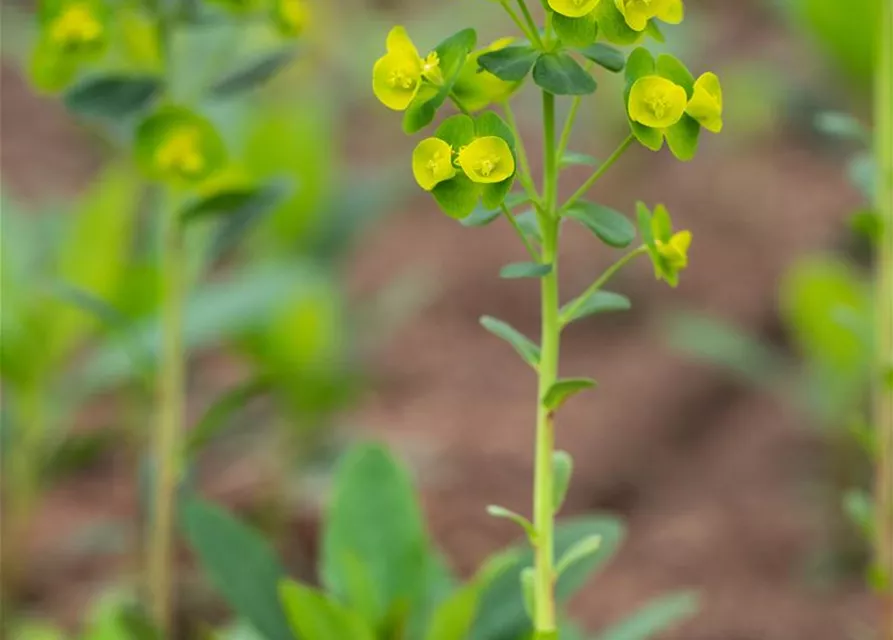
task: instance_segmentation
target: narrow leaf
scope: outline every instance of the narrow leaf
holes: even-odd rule
[[[479,204],[470,215],[460,220],[460,225],[467,227],[480,227],[488,225],[497,219],[502,213],[500,209],[490,209]]]
[[[283,580],[279,589],[279,596],[295,635],[303,640],[333,640],[337,639],[366,640],[374,640],[374,633],[363,621],[358,614],[323,592],[289,580]]]
[[[551,273],[552,266],[548,264],[544,264],[529,262],[523,262],[521,263],[514,263],[506,265],[500,270],[500,277],[506,279],[537,278],[541,278]]]
[[[581,539],[570,547],[561,557],[558,561],[555,569],[556,575],[560,576],[570,567],[580,561],[596,553],[601,545],[601,536],[593,535]]]
[[[598,640],[649,640],[658,634],[668,630],[694,615],[698,609],[698,599],[695,594],[687,592],[681,592],[655,599],[641,608],[625,620],[610,628],[598,636]]]
[[[278,584],[287,576],[276,555],[261,535],[243,524],[221,509],[197,498],[184,501],[181,511],[181,525],[185,536],[211,581],[238,616],[248,621],[268,640],[293,640],[288,620],[279,604]]]
[[[543,404],[549,411],[555,411],[559,408],[572,396],[582,391],[595,387],[597,383],[593,380],[588,378],[569,378],[556,381],[548,390],[543,398]]]
[[[257,226],[266,215],[276,210],[277,206],[289,196],[291,191],[291,185],[285,180],[274,180],[258,190],[248,198],[236,209],[231,211],[222,221],[214,235],[210,252],[211,259],[217,259],[235,246],[250,230]]]
[[[543,89],[555,95],[583,95],[593,93],[597,87],[596,80],[569,55],[563,52],[544,53],[536,62],[533,72],[534,82]]]
[[[506,323],[490,316],[483,316],[480,320],[483,327],[491,333],[507,341],[528,364],[535,369],[538,367],[540,360],[540,348],[522,334]]]
[[[553,466],[553,513],[558,513],[565,500],[572,476],[573,472],[573,459],[569,453],[565,451],[560,450],[553,452],[553,458],[552,462]]]
[[[112,118],[124,118],[135,114],[148,108],[153,101],[160,93],[163,85],[159,78],[151,76],[104,75],[85,79],[73,87],[65,94],[64,101],[67,108],[81,116]]]
[[[601,240],[610,246],[617,248],[625,248],[633,242],[636,236],[636,229],[630,220],[620,212],[604,206],[587,202],[578,202],[564,213],[564,215],[584,225]]]
[[[269,383],[264,377],[256,377],[234,387],[217,398],[205,412],[194,428],[189,433],[186,439],[185,450],[187,457],[195,456],[212,440],[223,430],[228,426],[230,417],[251,400],[269,389]]]
[[[582,300],[578,298],[570,302],[562,308],[560,313],[562,323],[567,324],[592,315],[603,313],[625,311],[631,309],[631,301],[626,296],[608,291],[597,291]]]
[[[295,53],[293,49],[289,48],[275,51],[264,55],[239,68],[220,79],[210,90],[210,94],[216,98],[226,98],[238,95],[254,89],[266,82],[282,70],[294,57]]]
[[[532,623],[535,619],[535,601],[535,571],[533,567],[525,567],[521,572],[519,576],[523,598],[524,609]]]
[[[489,505],[486,512],[492,517],[511,520],[520,526],[525,532],[532,542],[535,538],[535,530],[533,524],[525,517],[517,513],[503,507],[496,505]]]
[[[577,165],[594,166],[598,166],[598,160],[591,155],[574,152],[565,152],[559,162],[560,168],[564,168]]]

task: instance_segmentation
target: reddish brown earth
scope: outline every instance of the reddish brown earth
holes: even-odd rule
[[[842,640],[870,621],[872,603],[856,576],[828,586],[809,580],[807,569],[830,528],[809,492],[822,475],[823,445],[816,426],[767,393],[754,391],[715,370],[689,362],[665,348],[658,326],[665,312],[682,307],[719,315],[774,340],[781,339],[775,308],[775,283],[787,265],[803,252],[833,247],[840,241],[844,215],[859,203],[835,158],[823,156],[784,129],[731,145],[708,137],[699,158],[687,166],[637,148],[596,189],[597,198],[627,210],[635,200],[662,201],[695,236],[691,267],[675,293],[655,282],[646,263],[624,271],[611,288],[629,294],[636,306],[631,313],[583,322],[566,333],[562,354],[563,373],[597,377],[599,390],[574,400],[559,417],[559,445],[575,454],[577,470],[565,513],[607,510],[624,517],[630,536],[614,563],[573,603],[577,617],[594,632],[651,597],[675,588],[695,588],[703,595],[702,613],[666,640]],[[351,421],[394,444],[417,468],[433,533],[460,571],[469,573],[486,554],[515,538],[513,526],[486,517],[484,506],[493,502],[526,512],[530,488],[534,378],[507,347],[478,327],[480,314],[497,315],[531,336],[538,327],[535,284],[498,280],[499,266],[524,257],[516,240],[504,225],[469,231],[436,214],[421,197],[373,231],[352,265],[352,288],[362,292],[411,266],[437,275],[430,302],[373,361],[374,384]],[[58,540],[90,522],[134,513],[133,480],[125,462],[112,459],[50,491],[38,517],[32,542],[36,570],[28,591],[33,604],[70,624],[98,581],[127,565],[117,559],[85,562],[59,555]],[[33,98],[10,71],[4,68],[2,172],[4,180],[26,197],[43,195],[48,174],[55,192],[81,183],[91,167],[82,136],[53,104]],[[703,7],[714,28],[700,48],[719,68],[734,56],[755,56],[795,65],[802,57],[750,2]],[[611,256],[583,234],[566,234],[561,283],[566,294],[581,290]],[[214,483],[215,495],[230,496],[259,475],[254,460],[243,460]],[[357,156],[374,144],[357,133]],[[302,543],[311,546],[312,534],[302,525]]]

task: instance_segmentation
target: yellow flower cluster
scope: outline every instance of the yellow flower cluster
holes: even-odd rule
[[[650,128],[665,129],[677,123],[686,113],[711,132],[719,133],[723,127],[722,114],[723,103],[721,86],[718,77],[713,73],[708,72],[700,76],[695,82],[693,95],[690,100],[684,88],[670,80],[657,75],[649,75],[638,79],[631,88],[628,105],[629,116],[632,120]]]
[[[485,136],[476,138],[469,144],[456,151],[447,141],[434,137],[422,140],[413,152],[412,165],[414,177],[419,185],[426,191],[431,191],[439,184],[456,176],[458,166],[472,182],[480,184],[496,184],[509,178],[515,173],[515,161],[511,150],[506,141],[497,136]]]

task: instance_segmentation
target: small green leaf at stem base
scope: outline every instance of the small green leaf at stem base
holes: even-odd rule
[[[529,262],[522,262],[520,263],[514,263],[506,265],[500,270],[500,277],[506,279],[541,278],[551,273],[552,265]]]
[[[579,297],[563,307],[560,314],[562,324],[566,325],[589,316],[602,313],[625,311],[631,309],[632,305],[628,297],[610,291],[596,291],[581,302]],[[572,309],[573,313],[569,314]]]
[[[543,406],[551,411],[555,411],[561,407],[569,398],[578,393],[596,386],[596,381],[588,378],[567,378],[556,381],[547,391],[542,400]]]
[[[535,83],[544,90],[554,95],[583,95],[592,93],[598,88],[595,79],[576,60],[566,53],[560,52],[545,53],[537,60],[533,70],[533,78]]]
[[[479,66],[490,73],[507,82],[515,82],[523,80],[530,72],[541,53],[532,47],[525,45],[510,46],[483,54],[478,59]]]
[[[536,538],[536,534],[533,524],[526,518],[517,513],[503,507],[496,505],[489,505],[486,512],[491,516],[496,518],[507,519],[519,525],[524,531],[530,541],[533,544]]]
[[[628,246],[635,240],[636,234],[635,227],[624,214],[612,209],[601,205],[578,200],[571,208],[564,212],[565,216],[582,224],[609,246],[617,248],[624,248]]]
[[[480,320],[481,324],[486,330],[509,343],[524,360],[534,369],[538,368],[541,355],[540,348],[522,334],[508,324],[498,319],[488,316],[483,316]]]
[[[560,510],[565,500],[572,476],[573,472],[573,460],[570,454],[566,451],[558,450],[553,453],[553,513],[557,514]]]
[[[561,576],[568,568],[587,557],[596,553],[600,549],[602,538],[596,534],[582,539],[572,545],[558,561],[556,565],[556,576]]]

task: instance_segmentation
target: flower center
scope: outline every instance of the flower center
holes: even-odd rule
[[[392,88],[399,89],[410,90],[414,88],[416,81],[408,71],[404,68],[399,68],[391,71],[388,77],[388,83]]]
[[[85,4],[73,4],[65,9],[53,22],[50,29],[50,37],[52,41],[63,47],[74,47],[90,44],[98,40],[102,33],[102,25]]]
[[[179,174],[186,177],[198,175],[205,168],[205,162],[201,152],[198,132],[192,128],[184,128],[169,135],[157,151],[155,157],[157,165],[162,171]]]
[[[476,169],[481,176],[488,177],[496,168],[499,162],[499,158],[494,155],[479,160],[476,164]]]
[[[449,171],[451,166],[450,157],[442,152],[438,151],[429,159],[426,166],[433,177],[436,177],[440,174]]]
[[[662,119],[670,108],[671,104],[664,94],[652,94],[645,99],[645,102],[648,108],[657,119]]]

